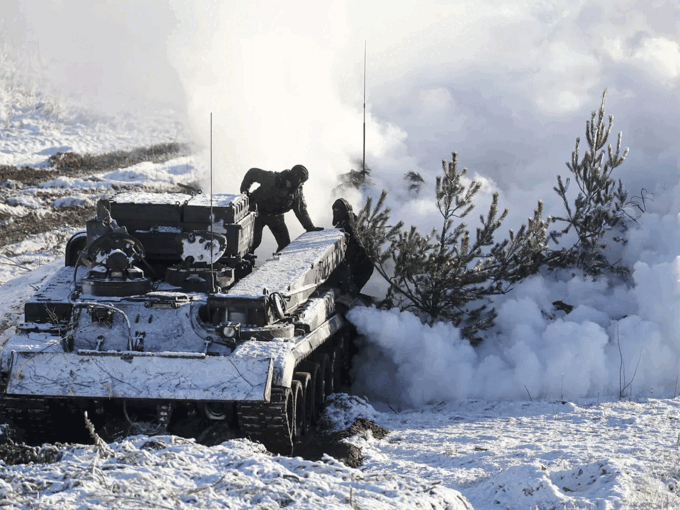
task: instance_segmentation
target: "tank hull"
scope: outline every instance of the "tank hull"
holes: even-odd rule
[[[26,430],[26,439],[40,442],[40,431],[52,427],[52,416],[65,410],[77,416],[87,410],[91,420],[102,427],[113,418],[106,413],[122,411],[131,426],[141,416],[155,420],[164,431],[174,431],[178,422],[195,417],[190,436],[199,437],[216,423],[264,443],[269,449],[285,454],[317,418],[325,397],[340,379],[340,372],[347,367],[353,328],[334,307],[340,291],[332,285],[332,275],[343,260],[346,243],[344,232],[335,229],[305,233],[254,271],[247,256],[253,212],[243,209],[248,202],[239,196],[232,207],[227,197],[219,199],[221,230],[239,232],[237,236],[226,235],[213,242],[217,233],[204,231],[210,217],[201,201],[181,201],[176,196],[142,197],[132,213],[121,214],[126,227],[107,217],[108,203],[99,206],[98,216],[88,223],[87,240],[80,236],[67,255],[67,263],[25,305],[26,321],[4,347],[0,357],[0,404],[6,417]],[[230,270],[234,280],[225,289],[204,275]],[[132,196],[128,194],[111,201],[119,215]],[[168,215],[178,221],[173,225],[159,224]],[[216,260],[203,261],[205,256],[213,257],[213,248],[220,247]],[[182,270],[183,278],[166,278]],[[148,266],[154,277],[143,273]],[[244,221],[247,228],[233,226]]]

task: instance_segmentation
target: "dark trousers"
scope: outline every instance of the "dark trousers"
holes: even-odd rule
[[[251,250],[251,254],[261,243],[264,226],[268,226],[278,245],[277,251],[279,251],[286,247],[290,242],[290,238],[283,214],[276,214],[274,215],[267,215],[259,216],[255,219],[253,237],[253,245]]]
[[[370,259],[366,257],[359,263],[353,265],[352,270],[352,274],[353,282],[360,291],[363,288],[371,277],[374,271],[374,266]]]
[[[375,267],[367,256],[357,262],[351,263],[346,260],[340,263],[328,279],[327,284],[331,286],[339,287],[341,292],[353,295],[358,295],[361,290],[372,276]]]

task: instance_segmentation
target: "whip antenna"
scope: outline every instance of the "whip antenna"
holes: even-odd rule
[[[364,76],[363,99],[363,145],[362,168],[362,175],[364,178],[366,174],[365,163],[365,158],[366,136],[366,122],[365,118],[366,114],[366,42],[365,40],[364,63]]]
[[[213,152],[212,145],[213,147],[212,130],[212,111],[210,114],[210,215],[211,251],[210,264],[211,262],[211,292],[215,293],[215,279],[213,259],[214,242],[213,225],[213,165],[212,160]]]

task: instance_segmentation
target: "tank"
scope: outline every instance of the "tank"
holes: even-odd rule
[[[336,229],[305,233],[255,269],[251,249],[255,217],[246,195],[206,195],[122,193],[98,202],[96,216],[66,245],[65,264],[25,305],[25,320],[3,348],[0,360],[0,405],[6,420],[25,432],[25,440],[68,440],[68,435],[84,428],[84,412],[101,436],[112,438],[118,422],[130,427],[145,424],[154,430],[191,436],[206,441],[225,430],[263,443],[270,451],[287,454],[316,425],[325,400],[348,372],[354,330],[343,315],[337,276],[347,246],[344,232]]]

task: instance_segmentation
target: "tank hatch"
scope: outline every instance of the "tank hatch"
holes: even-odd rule
[[[201,292],[206,293],[228,288],[235,280],[234,269],[217,262],[224,255],[228,244],[226,236],[212,232],[204,231],[194,231],[178,234],[176,238],[183,263],[168,267],[165,273],[165,279],[169,284],[180,288],[186,292]]]
[[[144,276],[143,270],[133,265],[144,259],[144,248],[140,241],[126,233],[116,232],[106,234],[99,237],[91,243],[87,250],[87,260],[92,266],[87,276],[80,281],[84,293],[99,296],[129,296],[147,293],[152,289],[151,279]]]

